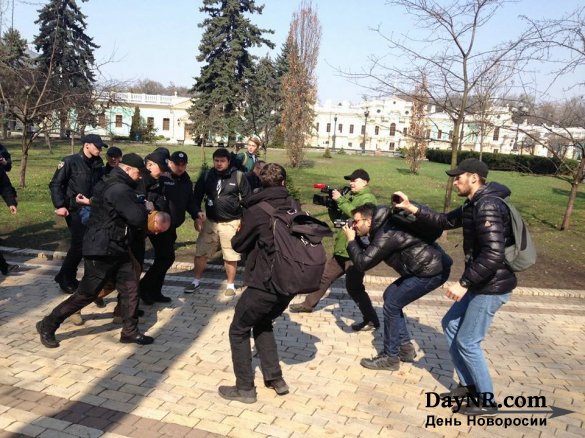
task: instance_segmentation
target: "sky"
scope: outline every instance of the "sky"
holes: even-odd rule
[[[86,2],[76,1],[87,18],[87,33],[100,47],[95,54],[104,79],[123,81],[151,79],[166,85],[170,83],[188,87],[192,86],[201,66],[196,60],[199,43],[203,30],[197,26],[206,17],[198,10],[202,2],[195,0],[92,0]],[[339,72],[359,72],[368,69],[370,55],[382,56],[390,53],[385,40],[375,29],[386,35],[402,35],[419,36],[411,18],[405,11],[382,0],[312,0],[323,29],[317,70],[318,94],[320,103],[348,101],[357,103],[369,93],[367,89],[349,81]],[[517,34],[523,26],[519,16],[528,15],[535,19],[560,17],[582,5],[582,0],[520,0],[506,5],[491,21],[484,35],[484,44],[496,44]],[[256,55],[263,56],[267,54],[274,58],[279,52],[287,36],[292,14],[299,8],[300,0],[260,0],[256,3],[265,5],[263,13],[249,16],[253,23],[262,28],[275,30],[268,38],[276,45],[274,51],[266,47],[254,51]],[[2,31],[10,26],[13,18],[15,26],[30,43],[39,30],[35,23],[39,9],[47,2],[40,0],[0,0],[2,15]],[[576,90],[565,91],[574,77],[555,82],[550,92],[557,95],[569,95]],[[550,77],[542,75],[537,66],[533,76],[540,85],[551,81]]]

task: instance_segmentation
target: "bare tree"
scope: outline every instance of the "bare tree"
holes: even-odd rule
[[[392,55],[391,59],[403,59],[402,64],[388,63],[385,56],[371,56],[371,65],[368,72],[347,75],[357,81],[369,80],[371,89],[380,94],[390,93],[409,96],[416,85],[415,81],[423,74],[427,74],[429,102],[448,114],[454,124],[451,142],[451,166],[456,167],[458,150],[461,142],[466,113],[470,108],[470,97],[482,79],[494,73],[498,67],[516,71],[522,67],[522,55],[528,35],[521,35],[514,40],[479,51],[476,43],[481,30],[504,4],[507,0],[457,0],[444,7],[444,2],[437,0],[389,0],[389,4],[401,7],[416,20],[417,29],[429,32],[426,37],[414,39],[406,36],[401,40],[393,36],[387,36],[378,31],[387,43]],[[452,179],[448,179],[443,209],[448,210],[451,201]],[[496,84],[502,84],[509,80],[509,76],[497,77]]]
[[[288,72],[283,76],[282,91],[282,125],[289,163],[293,167],[298,167],[302,163],[305,140],[311,134],[314,118],[314,109],[317,93],[315,71],[317,63],[321,36],[321,27],[319,19],[310,2],[302,2],[298,11],[294,12],[287,41],[289,47],[288,60]]]
[[[428,98],[426,93],[427,85],[425,76],[423,76],[420,83],[417,87],[413,94],[410,124],[407,136],[407,140],[406,159],[409,164],[411,173],[418,174],[421,162],[426,156],[426,152],[428,145],[428,139],[426,134],[428,125],[426,115],[426,110],[428,103]]]

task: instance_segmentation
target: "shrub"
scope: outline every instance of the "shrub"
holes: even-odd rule
[[[327,147],[324,152],[322,156],[324,158],[330,158],[328,159],[332,158],[332,156],[329,148]]]

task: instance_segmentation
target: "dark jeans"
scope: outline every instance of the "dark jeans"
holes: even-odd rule
[[[175,261],[175,251],[174,246],[177,236],[175,227],[171,227],[166,232],[155,235],[148,235],[154,249],[154,261],[152,265],[145,274],[140,283],[140,296],[147,298],[154,298],[161,295],[165,277],[168,270]]]
[[[49,330],[56,331],[65,319],[94,301],[108,279],[113,279],[119,294],[119,304],[123,320],[122,336],[132,336],[138,333],[138,315],[138,284],[132,262],[129,255],[115,257],[85,258],[84,263],[84,275],[76,292],[60,304],[44,319],[44,323]]]
[[[236,388],[248,391],[254,387],[254,372],[252,368],[252,357],[250,341],[251,334],[253,333],[256,348],[260,359],[261,369],[265,380],[271,380],[283,377],[279,361],[277,347],[273,332],[272,322],[284,312],[293,297],[276,294],[249,287],[243,293],[236,306],[234,317],[229,330],[229,335],[234,372],[236,377]]]
[[[82,224],[80,215],[78,211],[70,211],[70,214],[65,219],[71,235],[71,240],[69,249],[63,262],[60,270],[56,277],[59,278],[61,283],[71,284],[75,284],[78,266],[82,258],[82,254],[83,238],[86,230],[86,226]]]
[[[379,326],[379,320],[369,296],[366,291],[363,282],[365,273],[356,269],[350,259],[336,255],[327,261],[321,280],[319,290],[306,295],[304,305],[308,307],[314,308],[325,294],[333,282],[345,273],[346,277],[345,281],[347,291],[350,296],[357,305],[363,316],[364,321],[373,323]]]

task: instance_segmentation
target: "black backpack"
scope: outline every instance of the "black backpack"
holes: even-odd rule
[[[287,207],[275,208],[265,201],[257,205],[271,217],[271,225],[274,237],[275,252],[272,259],[270,283],[276,292],[289,296],[304,293],[309,293],[319,289],[321,279],[327,259],[325,251],[321,241],[324,237],[333,235],[329,226],[323,222],[293,208]]]

